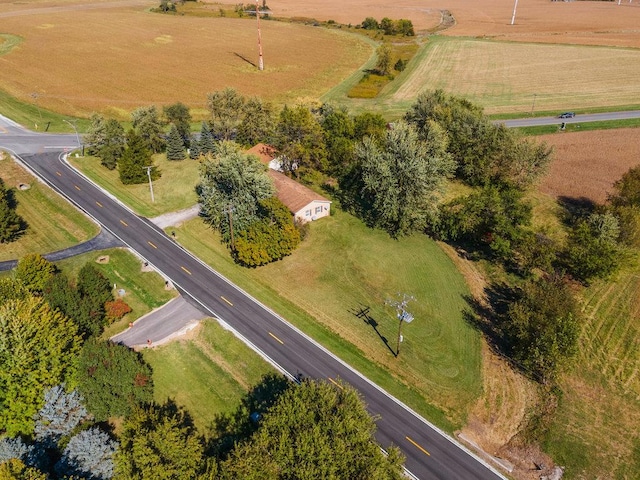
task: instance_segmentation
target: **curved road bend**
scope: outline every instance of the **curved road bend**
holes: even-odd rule
[[[13,139],[0,133],[0,145],[6,145],[41,178],[91,216],[153,265],[185,293],[194,299],[214,316],[230,326],[243,340],[268,359],[277,367],[290,375],[300,373],[306,377],[330,381],[340,378],[359,390],[368,406],[370,413],[378,417],[376,438],[382,446],[394,444],[400,447],[406,457],[406,467],[417,479],[468,480],[474,479],[495,480],[504,477],[488,467],[445,435],[376,386],[272,312],[247,295],[171,240],[164,232],[147,220],[137,216],[101,191],[61,160],[59,152],[41,147],[54,140],[32,134],[28,147],[20,148],[16,143],[27,138]]]

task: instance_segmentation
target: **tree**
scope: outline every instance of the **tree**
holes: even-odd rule
[[[200,180],[198,187],[199,200],[201,205],[201,214],[210,225],[221,233],[226,242],[231,242],[231,223],[234,229],[238,231],[246,230],[253,223],[258,220],[258,202],[274,195],[275,189],[272,181],[267,173],[267,168],[259,162],[257,158],[242,153],[236,145],[230,142],[223,142],[213,158],[205,160],[201,165]]]
[[[99,150],[104,146],[106,139],[106,120],[101,114],[93,113],[90,119],[90,124],[85,138],[85,142],[88,154],[93,155],[97,155]]]
[[[366,112],[356,115],[353,120],[354,122],[354,140],[361,140],[366,136],[376,139],[381,139],[386,131],[387,122],[381,114]]]
[[[416,131],[413,127],[403,122],[397,122],[392,129],[387,131],[380,145],[368,137],[356,146],[357,171],[362,187],[361,193],[363,202],[370,207],[363,210],[370,224],[386,230],[389,234],[395,237],[426,228],[428,221],[434,217],[438,208],[437,202],[445,179],[452,174],[454,167],[449,156],[443,153],[442,139],[434,138],[430,145],[420,141]]]
[[[391,70],[392,60],[392,53],[391,48],[388,42],[385,42],[380,45],[376,51],[377,57],[376,70],[379,75],[384,76],[389,75]]]
[[[207,106],[211,115],[211,125],[214,137],[220,140],[230,140],[235,138],[237,132],[237,128],[241,121],[245,99],[233,88],[228,87],[223,90],[210,93],[207,98]]]
[[[167,143],[167,149],[166,154],[168,160],[182,160],[185,158],[184,143],[182,138],[175,124],[171,126]]]
[[[367,17],[362,23],[361,25],[363,29],[370,30],[378,30],[379,26],[379,25],[376,19],[372,17]]]
[[[625,173],[614,185],[614,191],[609,200],[611,204],[611,211],[618,218],[620,229],[620,242],[633,247],[640,247],[640,167],[634,167]]]
[[[114,473],[114,459],[118,443],[110,438],[108,434],[95,427],[84,430],[71,438],[63,452],[62,456],[55,466],[55,470],[59,475],[76,476],[80,478],[92,480],[107,480],[112,478]]]
[[[78,361],[78,367],[75,378],[80,393],[85,400],[86,409],[99,421],[103,421],[112,416],[127,416],[137,404],[153,401],[153,386],[150,367],[144,361],[139,353],[135,352],[124,346],[91,338],[83,346]]]
[[[395,31],[400,34],[404,36],[414,36],[415,34],[413,25],[411,20],[405,19],[400,19],[395,22]]]
[[[190,147],[190,127],[192,118],[188,107],[180,102],[163,107],[163,112],[167,122],[175,125],[182,140],[184,145],[188,148]]]
[[[199,146],[200,154],[205,155],[209,154],[214,152],[215,148],[214,140],[209,125],[203,121],[201,126],[200,139]]]
[[[294,224],[292,215],[284,204],[274,196],[259,202],[258,216],[259,220],[251,224],[247,229],[238,232],[235,244],[235,256],[238,262],[246,266],[255,267],[279,260],[290,254],[300,244],[300,235]]]
[[[199,140],[195,135],[193,135],[190,140],[189,157],[190,159],[194,160],[198,159],[201,155],[202,154],[200,149]]]
[[[570,231],[566,251],[564,252],[567,268],[575,278],[586,283],[595,278],[608,278],[620,268],[622,251],[617,242],[620,230],[617,218],[610,213],[600,214],[595,213],[584,219],[579,220]]]
[[[261,142],[268,144],[272,143],[275,135],[275,109],[271,103],[263,102],[257,97],[251,97],[245,103],[243,109],[243,117],[237,128],[237,141],[243,145],[248,146],[252,146]]]
[[[299,168],[309,168],[323,171],[327,171],[327,156],[323,129],[308,107],[301,105],[290,107],[285,105],[279,117],[274,144],[280,155],[284,169],[292,173]]]
[[[102,144],[95,149],[95,153],[101,160],[101,164],[110,170],[112,170],[116,168],[118,162],[122,156],[125,149],[126,141],[125,133],[121,124],[116,119],[110,119],[105,122],[104,131],[104,139]]]
[[[46,474],[41,472],[35,468],[27,466],[21,461],[16,459],[12,459],[6,462],[0,463],[0,480],[47,480],[48,478]]]
[[[152,179],[156,179],[160,177],[160,172],[153,164],[151,153],[148,149],[145,142],[141,136],[137,134],[134,130],[130,130],[127,136],[127,146],[118,164],[119,176],[122,183],[126,185],[144,183],[148,181],[147,170],[145,167],[151,167],[151,175]]]
[[[248,441],[237,444],[228,459],[223,462],[220,471],[221,479],[246,478],[263,478],[278,479],[301,478],[396,479],[403,479],[402,456],[396,447],[388,448],[388,457],[383,454],[374,439],[375,423],[367,412],[363,401],[355,390],[343,384],[338,388],[325,382],[304,381],[301,385],[289,389],[283,393],[263,416],[258,429]]]
[[[637,166],[627,171],[614,185],[614,192],[610,197],[610,202],[615,206],[636,206],[640,207],[640,166]]]
[[[15,459],[32,466],[39,460],[35,447],[24,442],[24,440],[20,437],[10,438],[12,437],[0,437],[0,465],[4,464],[10,460]],[[4,478],[0,474],[0,479]]]
[[[393,20],[387,17],[383,17],[379,25],[380,29],[382,29],[385,35],[392,35],[396,33],[395,30],[395,26]]]
[[[45,445],[48,448],[53,448],[59,441],[63,437],[68,435],[83,421],[89,418],[88,413],[82,403],[82,399],[76,389],[67,394],[64,384],[59,384],[47,390],[44,396],[44,405],[38,412],[35,417],[34,438]]]
[[[120,438],[121,444],[116,456],[116,477],[124,480],[176,480],[196,478],[203,465],[203,443],[187,413],[170,403],[160,406],[151,404],[137,407],[125,420]]]
[[[16,212],[16,204],[12,189],[7,189],[2,179],[0,177],[0,243],[8,243],[17,239],[26,228],[26,223]]]
[[[339,176],[354,162],[355,132],[355,125],[345,108],[339,109],[326,104],[322,108],[321,125],[324,131],[326,140],[327,156],[332,173]]]
[[[47,283],[53,276],[56,272],[56,267],[50,262],[40,255],[41,254],[27,254],[19,260],[15,270],[15,278],[31,292],[38,294],[42,293]]]
[[[132,119],[132,125],[136,132],[141,138],[147,150],[153,153],[159,153],[163,151],[165,147],[165,142],[163,136],[162,124],[156,106],[152,105],[147,107],[140,107],[133,111],[131,115]]]
[[[553,380],[567,360],[577,352],[579,308],[564,278],[553,276],[527,282],[520,291],[517,299],[510,304],[507,312],[502,321],[512,357],[527,370],[544,383]]]
[[[0,306],[0,421],[8,435],[23,434],[30,434],[34,427],[34,416],[44,403],[44,390],[66,381],[72,376],[75,366],[75,359],[79,350],[80,342],[75,325],[60,313],[52,310],[42,298],[29,297],[21,300],[11,300]]]

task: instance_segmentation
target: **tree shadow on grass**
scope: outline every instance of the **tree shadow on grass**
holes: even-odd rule
[[[350,310],[348,311],[357,317],[362,319],[365,323],[371,326],[380,339],[391,353],[395,357],[397,357],[397,352],[393,350],[389,343],[387,338],[381,334],[378,328],[379,324],[374,318],[369,315],[370,307],[365,305],[361,305],[356,309]]]

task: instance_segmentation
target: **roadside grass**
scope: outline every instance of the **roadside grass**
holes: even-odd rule
[[[334,215],[311,225],[310,236],[293,255],[279,262],[257,269],[245,269],[234,264],[218,236],[199,219],[190,220],[175,230],[179,242],[222,274],[311,336],[358,370],[450,433],[463,423],[469,406],[480,393],[480,338],[478,333],[463,320],[463,311],[468,307],[462,297],[468,293],[465,282],[451,261],[436,243],[421,235],[393,241],[384,232],[368,229],[360,221],[338,210]],[[384,304],[386,299],[394,299],[398,291],[413,294],[417,300],[408,305],[416,320],[403,328],[404,339],[399,357],[395,358],[398,325],[394,310]],[[375,329],[356,314],[369,307],[369,316],[376,324]]]
[[[640,118],[634,119],[615,120],[598,122],[566,123],[565,132],[584,131],[600,130],[626,128],[631,128],[640,127]],[[563,133],[560,129],[559,125],[543,125],[545,126],[523,127],[518,128],[523,134],[531,136],[538,135],[542,135],[554,133]]]
[[[55,263],[72,278],[76,277],[79,271],[86,263],[90,262],[104,274],[119,289],[125,289],[123,300],[132,308],[132,312],[128,314],[119,321],[108,326],[102,336],[106,339],[118,333],[127,328],[128,323],[163,305],[177,295],[176,290],[165,290],[164,278],[154,272],[143,272],[140,259],[125,249],[108,249],[75,256]],[[109,256],[109,263],[95,263],[100,256]]]
[[[505,114],[521,117],[530,116],[535,93],[535,109],[541,112],[551,112],[583,110],[595,111],[599,108],[638,105],[637,99],[640,95],[640,85],[636,80],[640,72],[640,50],[631,48],[607,47],[509,42],[459,37],[436,36],[429,38],[410,62],[400,78],[391,83],[374,99],[348,99],[336,88],[322,98],[344,106],[357,113],[366,110],[382,113],[390,120],[400,117],[411,105],[419,93],[427,89],[442,89],[449,93],[460,95],[482,106],[488,114]]]
[[[192,416],[198,429],[206,435],[216,415],[234,410],[242,398],[252,386],[258,383],[263,375],[275,371],[272,367],[230,332],[224,329],[214,320],[204,320],[194,333],[185,338],[151,349],[143,349],[144,359],[152,366],[153,374],[155,400],[161,403],[169,399],[186,408]]]
[[[137,213],[143,216],[150,217],[190,207],[197,203],[195,188],[199,178],[199,162],[187,158],[181,161],[168,161],[165,154],[153,155],[153,161],[162,174],[161,178],[153,181],[153,189],[155,202],[151,202],[150,190],[148,182],[136,185],[122,185],[117,170],[109,170],[102,166],[98,158],[89,156],[85,157],[69,157],[70,163],[93,181],[97,183],[130,207]]]
[[[16,241],[3,245],[0,249],[0,261],[17,259],[29,253],[48,253],[69,247],[98,235],[99,227],[91,221],[55,192],[37,180],[14,161],[9,155],[0,153],[0,176],[8,188],[13,188],[17,204],[17,213],[29,224],[26,232]],[[16,187],[20,184],[26,184],[31,187],[27,190],[21,190]]]

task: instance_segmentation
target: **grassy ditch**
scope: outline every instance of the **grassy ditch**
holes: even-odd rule
[[[3,244],[0,250],[0,261],[17,259],[29,253],[37,252],[42,253],[48,253],[72,246],[95,236],[100,231],[97,226],[60,196],[48,187],[38,181],[7,155],[0,154],[0,176],[8,188],[13,188],[17,205],[17,213],[28,223],[28,230],[17,240],[8,244]],[[21,184],[30,186],[26,191],[15,187]]]
[[[102,166],[96,157],[69,158],[72,165],[126,204],[138,214],[148,217],[153,217],[165,213],[187,208],[197,203],[197,197],[195,189],[199,176],[199,162],[187,159],[180,161],[167,161],[165,153],[153,156],[154,162],[162,174],[161,178],[153,182],[153,187],[155,203],[151,201],[150,191],[148,183],[136,185],[122,185],[117,170],[109,170]]]
[[[217,236],[199,219],[192,220],[175,229],[180,243],[224,275],[297,326],[380,385],[446,430],[451,431],[463,423],[469,406],[481,392],[479,334],[462,319],[467,287],[451,261],[434,242],[419,234],[396,242],[382,232],[368,229],[358,220],[342,212],[338,213],[311,225],[311,235],[294,254],[279,262],[257,269],[245,269],[235,265]],[[384,304],[386,298],[394,298],[397,292],[412,294],[417,300],[409,305],[417,320],[405,327],[401,356],[395,357],[398,324],[394,310]],[[371,320],[367,322],[357,313],[367,308]]]

